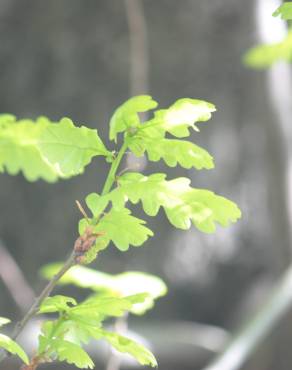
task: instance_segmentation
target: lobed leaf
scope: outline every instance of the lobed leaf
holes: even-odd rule
[[[158,136],[167,132],[176,137],[182,138],[190,135],[189,129],[192,128],[197,131],[200,131],[196,125],[197,122],[203,122],[209,120],[211,117],[212,112],[216,110],[215,106],[211,103],[205,101],[187,98],[183,98],[178,100],[167,109],[159,110],[154,113],[154,118],[144,124],[142,129],[147,132],[148,135],[153,136]]]
[[[105,330],[100,330],[100,334],[102,338],[108,341],[114,348],[120,352],[129,354],[133,357],[142,365],[148,365],[153,367],[157,367],[157,362],[153,354],[146,348],[142,345],[132,340],[117,333],[110,332]]]
[[[86,165],[88,165],[94,156],[101,155],[109,157],[111,153],[107,151],[96,131],[85,127],[76,127],[69,118],[62,119],[59,123],[50,121],[44,117],[38,118],[35,122],[31,120],[25,119],[17,121],[15,117],[10,115],[2,115],[0,118],[0,172],[7,171],[9,174],[14,175],[22,171],[27,180],[34,181],[40,178],[49,182],[53,182],[60,178],[68,178],[79,174],[83,172]]]
[[[138,114],[140,112],[145,112],[155,108],[157,106],[157,102],[154,101],[151,96],[145,95],[139,95],[141,96],[136,96],[128,100],[119,107],[114,113],[110,121],[110,131],[109,136],[110,140],[117,140],[118,133],[124,132],[128,128],[135,128],[140,124],[140,120]]]
[[[292,2],[286,2],[283,4],[274,11],[273,16],[275,17],[279,16],[284,20],[292,20]]]
[[[126,173],[118,179],[118,187],[105,196],[102,200],[106,199],[112,203],[116,213],[128,200],[135,204],[141,201],[145,213],[151,216],[155,216],[158,212],[161,206],[164,208],[166,215],[169,220],[175,227],[183,229],[189,229],[192,223],[200,230],[207,233],[213,233],[216,229],[216,222],[223,226],[228,226],[230,222],[234,222],[241,217],[241,213],[236,204],[231,201],[208,190],[191,188],[189,179],[181,177],[170,181],[165,180],[166,175],[160,173],[151,175],[147,177],[139,173]]]
[[[71,307],[72,305],[76,305],[77,303],[75,299],[71,297],[68,297],[60,295],[56,295],[52,297],[47,297],[42,303],[39,309],[38,313],[47,313],[68,311]]]
[[[28,365],[29,364],[29,360],[28,357],[24,351],[17,343],[7,336],[2,334],[0,334],[0,348],[2,348],[11,353],[12,354],[17,355],[24,363]]]
[[[272,44],[264,44],[256,46],[247,51],[243,58],[243,63],[252,68],[259,69],[264,69],[269,67],[276,63],[276,62],[281,61],[291,62],[292,58],[292,30],[290,30],[285,38],[280,42]]]
[[[110,154],[105,147],[98,135],[96,130],[90,129],[86,127],[75,127],[72,121],[67,118],[63,118],[58,125],[48,125],[42,133],[38,141],[38,147],[42,155],[60,173],[62,177],[70,177],[82,173],[84,169],[84,167],[88,165],[93,157],[99,155],[110,156]]]
[[[76,314],[80,316],[87,317],[91,317],[95,315],[98,315],[103,318],[106,316],[121,317],[125,312],[129,312],[134,304],[143,302],[146,298],[147,294],[142,293],[122,298],[113,296],[93,296],[89,298],[82,303],[75,307],[70,310],[70,314],[71,316]]]
[[[214,164],[212,156],[204,149],[193,143],[185,140],[164,139],[156,140],[158,139],[145,138],[141,141],[138,137],[130,142],[129,147],[136,156],[142,156],[146,150],[148,155],[148,159],[155,162],[163,159],[166,164],[171,167],[175,167],[179,164],[181,167],[189,169],[193,167],[199,170],[204,169],[210,169],[214,168]]]
[[[143,314],[147,310],[153,307],[155,300],[167,293],[167,288],[163,280],[156,276],[140,272],[127,272],[115,275],[105,273],[83,266],[74,266],[59,280],[59,284],[73,284],[83,288],[89,288],[95,291],[103,291],[108,292],[114,296],[123,297],[140,293],[148,293],[143,303],[136,303],[131,307],[130,312],[136,314]],[[59,270],[62,264],[58,263],[55,263],[44,266],[41,270],[41,275],[47,279],[51,279]]]
[[[135,217],[131,215],[131,213],[129,209],[122,207],[118,209],[113,208],[104,216],[103,216],[94,228],[94,232],[101,233],[103,234],[104,242],[108,241],[112,241],[119,250],[124,251],[128,250],[130,245],[137,247],[142,245],[148,238],[148,237],[153,235],[152,231],[144,225],[145,221]],[[80,227],[81,234],[86,223],[81,220]],[[103,202],[103,198],[99,198],[101,202]]]
[[[50,343],[51,347],[56,351],[58,359],[61,361],[65,361],[70,364],[74,364],[77,368],[87,368],[94,369],[94,364],[92,360],[88,354],[81,347],[75,343],[66,340],[60,339],[53,339]]]

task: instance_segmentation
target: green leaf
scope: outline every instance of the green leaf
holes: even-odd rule
[[[144,124],[142,130],[147,131],[147,135],[154,136],[158,136],[163,132],[167,132],[179,138],[190,136],[189,128],[193,128],[194,130],[199,131],[198,127],[194,124],[198,122],[203,122],[209,120],[211,117],[212,112],[216,110],[215,106],[211,103],[205,101],[187,98],[182,98],[177,101],[167,109],[156,111],[153,119]]]
[[[107,340],[116,350],[123,353],[127,353],[133,357],[142,365],[148,365],[153,367],[157,367],[157,362],[153,354],[146,348],[142,345],[128,338],[115,333],[104,330],[100,330],[100,333],[103,339]]]
[[[100,327],[100,323],[95,320],[92,320],[90,316],[89,320],[87,317],[78,317],[73,315],[74,319],[72,320],[68,320],[64,321],[62,325],[62,329],[64,334],[64,339],[76,344],[80,346],[83,344],[87,344],[94,336],[92,335],[93,327],[96,331]]]
[[[193,167],[199,170],[204,169],[210,169],[214,168],[214,164],[212,156],[204,149],[188,141],[169,139],[160,139],[158,142],[157,139],[148,139],[141,140],[135,138],[130,142],[129,147],[137,157],[141,156],[146,151],[148,155],[148,159],[155,162],[163,159],[168,166],[172,167],[176,167],[178,164],[184,168],[189,169]]]
[[[69,341],[61,339],[53,339],[50,343],[51,347],[54,348],[60,361],[65,361],[70,364],[74,364],[77,368],[87,368],[94,369],[94,364],[92,360],[88,354],[78,345]]]
[[[105,148],[97,134],[97,131],[83,127],[75,127],[71,121],[67,118],[62,119],[59,123],[52,122],[44,117],[37,118],[36,122],[26,119],[16,121],[16,118],[10,115],[2,115],[0,118],[0,172],[6,171],[13,176],[21,170],[28,181],[34,181],[40,178],[49,182],[53,182],[60,178],[67,178],[82,173],[85,166],[89,164],[92,158],[97,155],[103,155],[108,156],[112,155]]]
[[[72,305],[76,305],[77,304],[76,300],[71,297],[68,297],[60,295],[55,295],[57,296],[48,297],[43,301],[38,312],[39,313],[47,313],[68,311],[71,307]]]
[[[291,62],[292,58],[292,30],[290,29],[286,37],[281,42],[272,44],[263,44],[252,48],[246,52],[243,58],[244,64],[251,68],[260,69],[264,69],[269,67],[276,63],[276,62],[281,61]]]
[[[148,238],[148,237],[153,235],[153,232],[148,228],[144,226],[145,222],[142,220],[131,215],[130,209],[124,208],[116,209],[112,208],[105,216],[101,218],[97,225],[94,229],[95,232],[100,232],[104,234],[104,238],[112,241],[119,250],[124,251],[128,250],[130,245],[137,247],[142,245]]]
[[[95,320],[99,322],[103,321],[105,317],[110,316],[114,317],[118,317],[122,316],[127,312],[131,311],[132,307],[136,304],[143,303],[148,296],[148,293],[141,293],[125,297],[124,298],[110,295],[103,295],[105,296],[95,295],[90,297],[82,303],[75,307],[70,310],[69,316],[72,320],[86,318],[86,322],[89,319]]]
[[[145,112],[155,108],[158,104],[150,96],[146,95],[142,95],[140,96],[136,96],[128,100],[115,111],[110,121],[110,140],[114,140],[116,141],[118,133],[124,132],[128,128],[135,128],[140,124],[140,120],[138,114],[140,112]]]
[[[41,132],[46,127],[47,122],[39,118],[36,123],[30,120],[21,120],[17,122],[15,118],[5,115],[0,118],[0,171],[2,172],[6,171],[11,175],[15,175],[21,170],[28,181],[34,181],[41,178],[49,182],[56,181],[59,176],[58,172],[43,158],[37,147],[37,141]]]
[[[241,216],[241,212],[235,203],[221,196],[219,196],[208,190],[200,189],[192,189],[182,194],[179,203],[170,207],[165,207],[165,211],[168,218],[171,223],[178,228],[185,229],[189,229],[191,225],[191,221],[200,231],[207,233],[212,233],[216,231],[216,223],[219,223],[221,226],[226,227],[232,222],[236,222]]]
[[[286,2],[283,4],[274,11],[273,16],[275,17],[279,16],[284,20],[292,20],[292,2]]]
[[[236,204],[231,201],[208,190],[191,188],[189,179],[183,177],[168,181],[165,180],[166,174],[153,174],[148,177],[138,173],[126,173],[118,179],[118,187],[105,196],[111,202],[116,210],[123,206],[128,200],[135,204],[141,200],[144,211],[150,216],[155,216],[158,212],[160,207],[163,207],[169,220],[175,227],[183,229],[189,229],[192,223],[200,230],[207,233],[213,233],[216,229],[216,222],[227,227],[230,222],[234,222],[242,215]]]
[[[12,321],[8,319],[3,317],[0,317],[0,327],[1,327],[11,322]]]
[[[115,275],[108,274],[83,266],[74,266],[60,279],[59,284],[73,284],[83,288],[89,288],[95,291],[105,291],[110,293],[119,297],[124,297],[141,293],[147,293],[144,302],[135,304],[131,307],[130,312],[136,314],[143,314],[147,310],[153,307],[155,300],[167,293],[167,288],[163,280],[156,276],[140,272],[127,272]],[[41,269],[42,276],[49,280],[58,272],[62,264],[57,263],[47,265]]]
[[[14,341],[10,338],[5,335],[1,334],[0,335],[0,347],[13,354],[17,355],[24,363],[28,365],[29,364],[29,360],[28,357],[22,348]]]
[[[92,193],[88,195],[85,200],[88,207],[91,211],[93,215],[98,216],[103,212],[107,205],[107,201],[97,193]]]
[[[90,163],[92,158],[99,155],[110,156],[110,152],[108,152],[98,135],[96,130],[90,129],[86,127],[75,127],[71,120],[67,118],[63,118],[58,125],[48,125],[41,135],[38,141],[38,146],[41,152],[42,156],[46,158],[63,177],[68,177],[82,173],[85,167]]]

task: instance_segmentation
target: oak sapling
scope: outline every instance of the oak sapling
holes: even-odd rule
[[[62,266],[49,267],[45,274],[51,279],[11,337],[0,335],[0,345],[4,350],[18,355],[24,363],[24,369],[36,369],[38,364],[57,360],[66,362],[80,368],[94,368],[94,363],[82,346],[92,340],[105,340],[118,351],[130,354],[142,365],[157,366],[156,359],[148,349],[116,332],[110,332],[103,327],[103,321],[110,317],[120,317],[128,313],[141,314],[153,306],[153,301],[166,292],[165,285],[154,278],[131,273],[112,276],[89,269],[83,266],[94,261],[99,253],[107,248],[111,243],[124,253],[130,246],[141,247],[153,233],[146,225],[145,221],[132,215],[128,205],[140,203],[147,216],[156,216],[162,206],[169,221],[176,228],[187,230],[193,225],[202,232],[215,233],[217,223],[225,227],[240,218],[241,212],[235,203],[208,190],[191,187],[190,179],[183,177],[168,180],[163,172],[146,176],[138,172],[132,172],[127,169],[117,174],[125,153],[129,151],[138,157],[145,154],[150,162],[162,160],[170,167],[182,166],[187,169],[210,169],[214,167],[213,158],[206,150],[187,140],[191,129],[200,132],[197,123],[209,120],[215,109],[214,104],[194,99],[180,99],[166,109],[157,109],[157,102],[146,94],[129,99],[114,112],[109,125],[109,139],[116,143],[121,139],[120,149],[111,152],[101,140],[97,131],[83,126],[77,127],[68,117],[54,123],[42,116],[35,121],[27,119],[18,120],[12,115],[0,115],[0,171],[14,175],[21,171],[30,182],[39,179],[52,182],[81,174],[94,157],[98,156],[110,163],[110,168],[101,193],[90,193],[85,200],[90,216],[77,201],[77,205],[84,216],[79,223],[79,236],[76,240],[69,258]],[[15,341],[25,324],[36,314],[48,315],[53,314],[53,318],[43,321],[40,331],[38,348],[31,361]],[[106,294],[96,294],[79,303],[73,298],[60,295],[49,296],[57,283],[74,283],[80,286],[107,290]],[[131,278],[148,280],[144,291],[133,291],[129,282]],[[153,116],[147,121],[141,121],[139,113],[154,110]],[[97,280],[91,285],[84,276],[97,276]],[[2,324],[7,323],[7,319],[2,319]]]

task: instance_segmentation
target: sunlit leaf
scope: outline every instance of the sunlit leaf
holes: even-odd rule
[[[167,109],[159,110],[155,112],[153,119],[144,124],[142,130],[147,132],[148,135],[153,136],[158,135],[159,131],[167,132],[179,138],[186,137],[190,135],[189,129],[192,128],[197,131],[200,131],[196,125],[197,122],[203,122],[209,120],[212,114],[216,109],[213,104],[205,101],[187,98],[183,98],[178,100]]]
[[[96,130],[90,129],[86,127],[75,127],[72,121],[67,118],[63,118],[59,124],[52,125],[48,125],[42,133],[38,141],[38,146],[42,155],[60,173],[62,177],[69,177],[83,172],[84,167],[88,165],[93,157],[98,155],[109,156],[110,154],[105,147],[98,135]]]
[[[4,349],[12,354],[16,355],[26,364],[30,363],[28,357],[24,351],[17,343],[7,336],[2,334],[0,334],[0,348],[2,348]]]
[[[231,222],[235,222],[242,215],[236,204],[231,201],[208,190],[202,189],[197,189],[190,187],[190,180],[182,177],[167,182],[165,174],[154,174],[147,177],[139,173],[126,173],[118,179],[119,186],[104,197],[112,202],[114,208],[116,213],[128,200],[135,204],[140,201],[146,214],[150,216],[155,216],[158,212],[160,207],[163,207],[169,220],[175,227],[183,229],[189,229],[192,223],[200,230],[207,233],[213,233],[216,229],[216,222],[223,226],[228,226]]]
[[[127,272],[115,275],[105,273],[83,266],[74,266],[60,279],[59,284],[73,284],[83,288],[89,288],[95,291],[106,291],[112,294],[120,297],[124,297],[135,294],[147,292],[144,302],[134,304],[129,311],[136,314],[142,314],[148,309],[152,308],[156,299],[166,294],[167,288],[164,282],[156,276],[140,272]],[[40,270],[43,277],[50,279],[58,272],[62,264],[56,263],[47,265]]]
[[[148,238],[148,237],[153,235],[152,231],[144,225],[145,221],[142,220],[131,215],[130,209],[124,208],[116,209],[112,208],[98,223],[94,228],[94,232],[100,232],[104,234],[104,238],[107,238],[112,241],[119,250],[124,251],[128,250],[130,245],[137,247],[142,245]]]
[[[138,138],[132,140],[129,146],[135,155],[139,157],[146,151],[148,155],[148,159],[155,162],[163,159],[166,164],[171,167],[175,167],[178,165],[188,169],[193,167],[199,170],[204,169],[202,168],[209,169],[214,168],[214,164],[212,156],[204,149],[191,142],[183,140],[165,139],[158,140],[153,138],[145,138],[143,141]]]
[[[285,3],[281,5],[281,6],[277,8],[273,14],[275,17],[279,16],[284,20],[292,20],[292,2],[285,2]]]
[[[265,44],[259,45],[247,51],[247,52],[244,56],[243,61],[247,66],[258,69],[262,69],[267,68],[271,66],[278,61],[282,61],[291,62],[292,58],[292,30],[290,30],[285,38],[280,42],[272,44]]]
[[[128,100],[119,107],[114,113],[111,119],[110,124],[110,140],[117,140],[117,134],[123,132],[128,128],[134,128],[139,125],[140,121],[138,114],[140,112],[145,112],[155,108],[158,104],[150,96],[146,95],[139,95],[141,96],[136,96]]]
[[[117,317],[121,316],[126,312],[130,311],[134,304],[144,302],[148,294],[140,293],[135,295],[122,298],[123,297],[107,296],[94,296],[89,298],[82,303],[75,307],[70,310],[70,316],[77,314],[77,315],[85,317],[91,317],[92,315],[109,316]]]
[[[141,365],[146,365],[154,367],[157,367],[157,362],[153,354],[146,348],[142,345],[132,340],[117,333],[111,332],[104,330],[100,330],[100,333],[103,339],[107,340],[114,348],[120,352],[128,354],[135,358]]]
[[[70,364],[74,364],[77,368],[87,368],[94,369],[94,364],[92,360],[88,354],[78,345],[69,341],[61,339],[55,339],[51,341],[51,345],[55,350],[60,361],[64,361]]]
[[[14,175],[21,171],[29,181],[34,181],[40,178],[49,182],[55,181],[59,178],[67,178],[82,173],[84,169],[90,162],[93,157],[98,155],[111,156],[103,144],[95,130],[84,127],[76,127],[69,118],[62,119],[59,123],[49,121],[46,117],[41,117],[34,121],[27,119],[16,121],[15,117],[8,115],[2,115],[0,118],[0,172],[7,171],[9,174]]]

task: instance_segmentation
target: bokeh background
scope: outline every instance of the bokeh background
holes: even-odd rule
[[[209,188],[237,202],[243,211],[242,220],[228,229],[218,228],[215,235],[204,235],[194,229],[184,232],[172,228],[161,211],[156,219],[147,218],[147,222],[156,235],[142,248],[134,248],[123,254],[111,246],[92,267],[115,274],[127,270],[140,270],[161,276],[168,286],[169,294],[158,302],[154,309],[142,318],[130,320],[130,327],[153,340],[153,351],[157,355],[160,370],[201,369],[224,348],[229,337],[245,322],[251,319],[255,310],[264,305],[273,285],[291,263],[291,233],[289,191],[290,137],[288,113],[291,109],[290,66],[282,66],[271,71],[253,71],[242,65],[242,56],[246,50],[264,38],[282,36],[284,21],[265,28],[273,10],[279,5],[276,1],[238,0],[25,0],[0,0],[0,111],[31,118],[44,114],[55,121],[66,115],[77,123],[96,128],[108,146],[113,149],[107,138],[109,120],[114,109],[133,94],[149,93],[165,108],[182,96],[212,101],[218,108],[211,121],[201,125],[201,132],[192,134],[193,140],[214,155],[216,166],[212,171],[190,171],[179,168],[171,169],[161,163],[140,163],[146,173],[164,171],[171,177],[190,176],[194,186]],[[11,275],[9,256],[15,260],[33,291],[39,292],[45,282],[38,275],[39,268],[46,263],[64,260],[77,236],[77,225],[80,215],[74,203],[75,199],[83,200],[88,193],[101,189],[109,165],[96,158],[82,176],[51,185],[41,181],[29,183],[20,175],[13,177],[2,174],[0,192],[0,236],[2,243],[0,258],[0,314],[17,320],[30,297],[21,285],[15,285],[16,295],[25,292],[17,305],[11,291],[4,282],[4,274]],[[291,368],[292,314],[282,318],[241,368],[245,370],[287,370]],[[0,364],[2,370],[18,369],[17,363],[10,360]],[[74,367],[57,364],[42,369],[69,369]],[[57,292],[69,292],[80,298],[85,293],[72,289]],[[105,368],[104,359],[100,359],[97,369]],[[132,165],[133,159],[128,157],[122,165]]]

